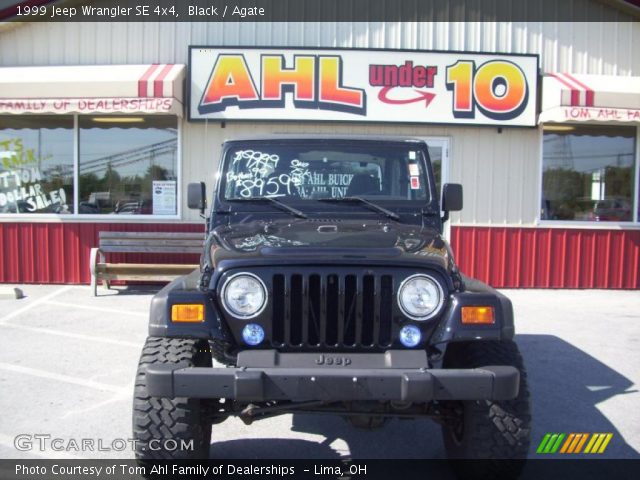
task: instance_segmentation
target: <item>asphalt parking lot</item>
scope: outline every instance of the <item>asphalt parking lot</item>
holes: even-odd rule
[[[115,440],[131,438],[131,411],[133,380],[140,350],[146,336],[147,311],[153,290],[100,291],[100,296],[93,299],[87,286],[22,286],[25,299],[0,299],[0,458],[132,458],[130,448],[114,452]],[[613,439],[602,456],[610,458],[640,458],[640,294],[636,291],[576,291],[512,290],[504,292],[513,299],[517,318],[517,339],[525,358],[531,383],[534,421],[532,457],[536,457],[535,448],[546,432],[613,432]],[[210,457],[219,459],[298,458],[444,458],[444,452],[438,426],[428,421],[393,421],[375,432],[353,429],[341,418],[307,415],[288,415],[260,421],[248,427],[235,418],[214,427]],[[37,440],[28,452],[15,448],[15,437],[21,435],[51,435],[41,441],[48,447],[41,451]],[[80,452],[64,448],[69,440],[93,439],[97,450]],[[60,438],[61,451],[50,448],[53,438]]]

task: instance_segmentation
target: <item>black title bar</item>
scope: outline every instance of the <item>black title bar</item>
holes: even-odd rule
[[[245,479],[307,479],[322,480],[344,478],[355,480],[371,480],[400,478],[407,480],[474,478],[474,472],[481,471],[484,462],[496,468],[502,462],[511,464],[512,460],[460,460],[456,461],[438,460],[411,460],[393,459],[377,460],[337,459],[296,460],[277,459],[245,460],[161,461],[138,463],[134,460],[117,459],[109,460],[0,460],[0,477],[4,480],[49,480],[53,479],[120,480],[163,480],[170,479],[183,480],[240,478]],[[627,460],[570,458],[564,459],[530,459],[526,462],[520,480],[537,480],[547,478],[568,480],[633,479],[640,478],[640,460]]]
[[[61,1],[30,0],[18,2],[12,6],[0,11],[0,21],[25,22],[158,22],[184,22],[188,21],[209,22],[354,22],[387,21],[391,22],[434,21],[448,22],[459,21],[477,22],[490,21],[506,22],[511,21],[598,22],[634,22],[640,20],[640,8],[631,2],[598,0],[576,0],[569,2],[558,2],[554,0],[527,1],[523,0],[286,0],[108,0],[87,1],[67,0]]]

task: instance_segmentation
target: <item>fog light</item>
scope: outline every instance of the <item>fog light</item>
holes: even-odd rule
[[[265,335],[264,330],[260,325],[256,324],[248,324],[243,328],[242,333],[243,340],[249,345],[253,345],[252,346],[260,344],[264,339]]]
[[[413,325],[407,325],[402,327],[400,331],[400,342],[406,347],[412,348],[416,346],[420,343],[421,339],[421,333],[419,328]]]

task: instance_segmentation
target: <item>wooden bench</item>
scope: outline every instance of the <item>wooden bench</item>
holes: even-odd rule
[[[112,280],[130,280],[171,281],[180,276],[185,275],[200,267],[198,264],[114,263],[106,263],[105,258],[105,253],[202,253],[204,238],[204,233],[176,232],[123,232],[99,231],[99,247],[91,249],[90,258],[91,284],[93,295],[97,296],[97,283],[102,280],[108,289]]]

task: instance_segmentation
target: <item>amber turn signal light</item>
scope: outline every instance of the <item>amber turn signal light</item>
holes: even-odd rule
[[[494,324],[495,322],[494,310],[493,307],[485,306],[467,306],[461,308],[462,320],[462,324]]]
[[[173,322],[204,322],[204,304],[173,304],[171,310],[171,318]]]

